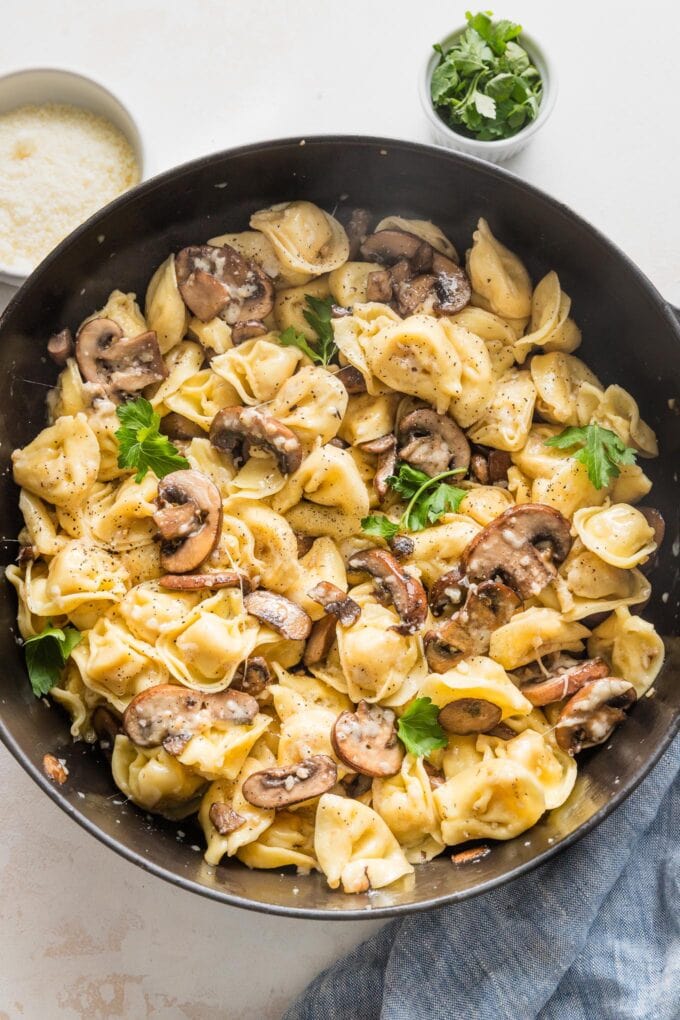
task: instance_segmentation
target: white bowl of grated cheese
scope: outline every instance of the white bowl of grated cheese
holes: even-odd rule
[[[0,77],[0,280],[17,287],[59,242],[93,213],[142,179],[144,166],[143,144],[136,123],[125,106],[101,84],[77,73],[59,69],[39,68],[19,71]]]

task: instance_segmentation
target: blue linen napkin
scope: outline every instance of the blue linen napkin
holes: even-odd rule
[[[680,745],[679,737],[639,788],[605,822],[572,847],[528,875],[475,899],[390,923],[370,939],[318,976],[286,1014],[285,1020],[553,1020],[677,1020],[680,1013]]]

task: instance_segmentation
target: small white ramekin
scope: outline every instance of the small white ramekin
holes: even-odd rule
[[[420,77],[420,95],[423,108],[430,125],[433,138],[437,144],[481,158],[493,163],[504,162],[521,151],[546,122],[555,104],[557,89],[556,77],[553,68],[544,51],[532,37],[522,32],[519,42],[526,50],[541,76],[543,87],[542,97],[537,117],[511,138],[488,141],[482,141],[462,135],[446,124],[437,113],[432,102],[430,87],[433,72],[439,62],[439,54],[433,50],[426,62]],[[445,52],[466,29],[466,25],[458,28],[441,40],[440,44]]]
[[[141,136],[136,123],[127,108],[110,91],[93,79],[68,70],[53,68],[34,68],[14,72],[0,77],[0,115],[22,106],[47,103],[60,103],[84,108],[107,119],[120,130],[130,143],[139,168],[140,180],[144,178],[144,150]],[[18,288],[29,275],[25,268],[0,264],[0,280]]]

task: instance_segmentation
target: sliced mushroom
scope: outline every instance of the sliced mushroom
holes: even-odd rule
[[[155,331],[146,332],[132,338],[125,337],[121,328],[114,320],[98,317],[83,324],[76,337],[75,347],[76,359],[85,381],[100,385],[108,396],[115,400],[120,400],[123,394],[131,394],[139,392],[152,383],[159,382],[167,376],[167,368],[162,358]]]
[[[416,633],[423,625],[427,617],[427,596],[421,583],[403,569],[393,555],[382,549],[373,548],[359,551],[352,556],[348,562],[350,569],[366,571],[374,578],[377,597],[393,604],[401,620],[401,624],[391,628],[399,633],[408,635]]]
[[[361,253],[365,259],[390,265],[402,259],[408,259],[415,271],[422,271],[430,267],[432,260],[432,249],[430,245],[415,235],[404,231],[390,229],[377,232],[368,236],[361,246]]]
[[[393,292],[397,310],[401,316],[406,317],[415,313],[425,302],[437,285],[437,277],[428,273],[418,275],[399,283],[393,284]]]
[[[633,685],[627,681],[610,676],[589,682],[574,694],[564,706],[558,718],[554,733],[558,745],[572,756],[584,749],[598,745],[607,740],[617,725],[624,720],[626,711],[636,701],[636,694]]]
[[[188,418],[176,412],[171,412],[162,417],[159,430],[163,434],[174,440],[190,440],[194,438],[198,438],[205,437],[205,432],[202,427]]]
[[[214,802],[210,805],[209,812],[209,820],[220,835],[226,835],[238,829],[245,823],[246,819],[235,811],[231,806],[223,802]]]
[[[359,773],[347,774],[340,782],[344,788],[348,797],[358,799],[368,792],[372,787],[372,778],[367,775],[363,775]]]
[[[405,752],[398,739],[395,724],[395,714],[392,710],[361,700],[354,712],[346,711],[339,715],[331,732],[332,746],[339,759],[355,772],[374,777],[385,778],[398,774]]]
[[[355,261],[360,252],[361,247],[369,233],[372,219],[371,214],[365,208],[356,208],[352,212],[348,223],[345,229],[350,243],[350,249],[348,259],[350,261]]]
[[[209,573],[191,574],[168,574],[160,577],[158,582],[162,587],[172,590],[190,591],[207,589],[238,588],[246,595],[253,589],[250,580],[246,575],[234,570],[226,570]]]
[[[197,692],[175,684],[162,684],[144,690],[131,701],[123,715],[122,728],[132,742],[141,747],[162,746],[170,754],[179,755],[193,736],[210,728],[216,723],[230,721],[240,725],[251,724],[258,711],[258,702],[249,695],[229,688],[219,693]]]
[[[349,316],[353,313],[351,309],[334,303],[331,306],[331,319],[337,319],[344,318]]]
[[[163,478],[158,484],[157,510],[152,515],[161,535],[161,567],[171,574],[188,573],[196,568],[212,551],[219,540],[222,518],[222,504],[219,490],[209,478],[197,471],[189,469],[171,473]]]
[[[68,358],[72,356],[74,349],[74,345],[73,336],[70,329],[66,328],[50,336],[47,345],[47,352],[51,359],[60,367],[64,367]]]
[[[285,474],[292,474],[300,466],[302,459],[302,450],[300,442],[294,432],[275,418],[254,406],[244,407],[239,406],[224,408],[215,415],[210,430],[210,443],[218,449],[227,452],[232,456],[235,466],[239,467],[249,459],[252,449],[265,450],[273,455],[281,472]]]
[[[319,796],[331,789],[337,781],[337,768],[335,763],[330,757],[321,754],[312,756],[292,765],[272,768],[251,774],[242,785],[242,796],[254,806],[266,809],[280,809]]]
[[[440,621],[424,637],[425,653],[429,667],[434,672],[443,673],[452,668],[465,657],[476,655],[483,655],[488,653],[492,632],[507,623],[521,605],[521,601],[515,592],[503,583],[490,581],[469,589],[464,606],[451,618]]]
[[[434,291],[436,296],[434,311],[444,314],[454,314],[469,304],[471,297],[471,285],[468,277],[464,270],[457,263],[435,250],[432,261],[432,271],[435,275]]]
[[[484,733],[494,728],[501,720],[502,712],[499,707],[486,699],[468,698],[463,698],[449,703],[442,708],[438,715],[439,725],[448,732],[459,735],[464,735],[472,733]]]
[[[397,458],[397,441],[395,436],[391,433],[377,439],[364,442],[359,444],[359,448],[364,451],[377,456],[377,463],[373,483],[374,489],[380,501],[384,500],[389,490],[387,479],[395,473]]]
[[[245,596],[244,605],[247,612],[258,619],[267,624],[287,639],[296,640],[305,640],[310,634],[312,623],[310,617],[295,603],[280,594],[262,589]]]
[[[459,567],[455,567],[439,577],[431,586],[429,600],[431,610],[434,616],[441,616],[445,611],[458,609],[465,601],[469,587],[467,580],[462,574]]]
[[[98,740],[99,746],[107,758],[111,760],[116,737],[121,731],[121,721],[119,717],[115,715],[111,709],[105,706],[100,705],[94,711],[92,715],[92,725]]]
[[[272,677],[266,660],[259,656],[253,656],[240,665],[235,674],[230,685],[231,690],[241,691],[254,697],[261,695],[271,683]]]
[[[399,458],[432,477],[448,470],[461,469],[467,470],[470,463],[470,446],[463,432],[453,420],[446,415],[440,415],[430,408],[419,408],[404,416],[398,424]]]
[[[295,536],[297,547],[297,552],[298,558],[304,557],[311,549],[315,541],[314,536],[306,535],[299,532],[295,532]]]
[[[571,696],[587,683],[608,676],[610,671],[608,663],[600,657],[581,661],[575,660],[567,660],[567,664],[551,669],[548,675],[539,674],[540,679],[532,680],[521,685],[521,693],[535,706],[543,706]]]
[[[174,259],[178,287],[183,301],[195,316],[205,322],[219,316],[232,326],[238,323],[263,319],[272,311],[274,300],[274,288],[270,279],[256,262],[246,259],[229,245],[215,246],[206,244],[189,246],[181,250]]]
[[[479,582],[499,577],[525,599],[538,594],[556,577],[556,566],[565,559],[572,545],[569,522],[554,508],[538,504],[525,504],[508,509],[476,535],[464,550],[460,566],[471,582]]]
[[[329,440],[327,445],[335,447],[339,449],[347,449],[350,444],[349,444],[338,436],[336,436]]]
[[[337,617],[328,614],[313,623],[306,645],[303,660],[304,666],[311,667],[325,660],[332,648],[336,640]]]
[[[495,484],[499,482],[507,482],[508,470],[512,464],[510,454],[504,451],[493,449],[483,449],[477,448],[471,458],[471,472],[476,481],[483,485]]]
[[[435,789],[445,784],[446,780],[446,776],[441,770],[434,767],[431,763],[424,759],[423,760],[423,767],[428,776],[431,788]]]
[[[387,303],[392,300],[393,292],[393,287],[391,275],[388,270],[377,270],[367,276],[366,299],[369,302]]]
[[[413,553],[415,549],[415,544],[413,540],[405,535],[397,534],[388,539],[388,544],[395,558],[400,561],[409,558]]]
[[[349,627],[359,619],[361,612],[360,606],[341,589],[330,582],[322,581],[307,592],[307,597],[323,607],[327,613],[336,617],[343,627]]]
[[[351,365],[346,365],[338,370],[335,376],[343,385],[349,395],[355,395],[362,394],[367,392],[366,383],[364,377],[358,369]]]
[[[236,323],[233,327],[231,337],[233,345],[237,346],[251,339],[261,336],[266,335],[269,331],[267,327],[262,321],[255,319],[251,319]]]

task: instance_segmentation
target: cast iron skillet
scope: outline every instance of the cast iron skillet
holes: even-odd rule
[[[413,888],[351,897],[328,889],[322,876],[248,870],[236,862],[211,870],[192,846],[203,842],[185,821],[177,825],[150,817],[118,797],[107,767],[95,749],[71,743],[65,714],[32,696],[16,636],[14,594],[7,585],[0,603],[0,650],[4,663],[0,709],[0,736],[24,768],[57,804],[96,837],[141,867],[180,886],[232,905],[274,913],[322,919],[388,916],[458,901],[500,885],[541,863],[596,825],[634,789],[669,744],[680,722],[680,653],[678,631],[680,584],[678,567],[680,428],[675,401],[680,397],[680,332],[671,310],[651,284],[619,250],[571,211],[528,184],[491,165],[441,149],[385,139],[353,137],[324,137],[267,142],[205,157],[161,175],[112,203],[71,235],[38,268],[11,302],[0,322],[0,362],[6,390],[0,408],[0,449],[4,462],[0,506],[2,536],[15,536],[20,526],[16,489],[8,467],[10,450],[29,441],[44,424],[44,384],[53,384],[57,370],[44,356],[47,335],[64,326],[75,327],[85,315],[102,306],[113,287],[143,295],[152,272],[170,251],[224,232],[245,229],[252,211],[285,199],[307,198],[330,210],[364,205],[379,215],[391,213],[435,220],[464,252],[479,215],[486,216],[496,234],[523,257],[535,282],[550,269],[557,270],[585,339],[579,352],[605,383],[616,382],[633,391],[643,415],[658,432],[662,456],[644,463],[655,483],[651,500],[668,522],[664,550],[653,576],[654,596],[644,614],[667,640],[668,659],[653,698],[642,698],[608,745],[581,757],[580,779],[569,801],[520,838],[498,845],[482,863],[457,869],[446,856],[417,869]],[[41,761],[47,751],[66,759],[71,777],[63,788],[51,784],[42,773]],[[4,564],[16,556],[16,546],[8,539],[2,546]]]

